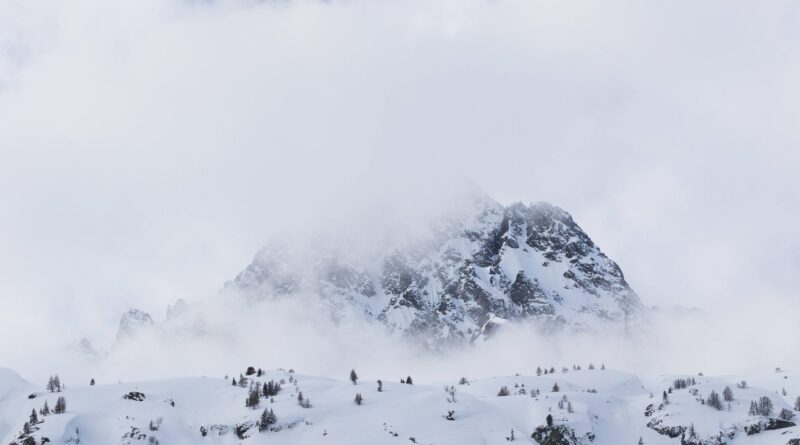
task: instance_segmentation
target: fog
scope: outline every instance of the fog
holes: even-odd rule
[[[377,375],[403,361],[432,379],[450,371],[441,362],[486,373],[512,373],[539,361],[612,361],[588,353],[617,357],[617,366],[648,370],[743,372],[754,367],[791,366],[787,351],[796,351],[800,254],[800,130],[800,11],[794,2],[674,2],[404,1],[385,3],[359,1],[230,2],[81,0],[65,3],[13,0],[0,3],[0,326],[0,364],[40,379],[66,344],[87,336],[100,348],[110,347],[121,312],[139,306],[162,322],[167,305],[179,298],[198,303],[213,299],[223,283],[236,275],[265,241],[281,233],[414,233],[461,189],[475,186],[502,203],[546,200],[564,208],[621,268],[646,305],[696,307],[706,312],[704,320],[653,323],[648,344],[580,338],[547,341],[524,326],[476,349],[435,360],[359,324],[329,331],[319,316],[309,329],[291,301],[263,308],[251,331],[227,332],[241,314],[218,315],[220,337],[202,342],[177,339],[178,348],[157,338],[129,346],[129,352],[89,366],[94,372],[138,378],[193,372],[222,374],[219,357],[326,374],[357,365]],[[274,353],[257,357],[263,338],[285,337]],[[177,349],[193,359],[174,360]]]

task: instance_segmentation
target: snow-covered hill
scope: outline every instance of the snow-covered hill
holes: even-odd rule
[[[602,369],[571,368],[537,375],[518,375],[477,380],[455,378],[451,381],[399,383],[408,376],[384,376],[380,389],[375,376],[352,381],[314,377],[284,370],[255,371],[240,385],[245,369],[227,378],[198,377],[142,382],[99,382],[95,385],[67,382],[61,391],[49,392],[43,384],[29,383],[12,371],[0,369],[0,439],[3,444],[41,443],[98,445],[119,444],[366,444],[505,444],[512,440],[519,443],[625,445],[644,444],[755,444],[796,445],[800,440],[800,431],[788,414],[796,413],[795,399],[800,395],[800,375],[781,373],[753,377],[743,386],[741,377],[665,376],[647,381],[628,373]],[[723,395],[726,386],[732,388],[731,401],[724,401],[720,410],[707,403],[712,390]],[[766,397],[772,402],[771,413],[749,414],[751,402]],[[46,402],[52,411],[59,396],[67,402],[65,413],[41,412]],[[279,383],[277,394],[264,396],[264,383]],[[248,396],[255,389],[254,407],[245,407]],[[301,391],[307,407],[297,403]],[[362,395],[363,403],[355,404],[356,393]]]
[[[467,211],[434,221],[428,234],[382,246],[373,256],[354,254],[348,245],[316,239],[295,241],[279,240],[270,243],[259,252],[252,263],[232,281],[226,284],[226,289],[244,294],[252,301],[267,301],[300,293],[315,295],[332,310],[335,317],[345,317],[352,312],[384,323],[391,332],[423,338],[429,343],[466,343],[483,337],[499,324],[520,319],[536,319],[549,328],[587,329],[602,326],[622,326],[642,309],[639,298],[626,281],[619,266],[607,257],[566,211],[546,203],[501,205],[483,196],[470,198]]]

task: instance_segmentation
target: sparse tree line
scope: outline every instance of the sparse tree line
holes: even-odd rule
[[[724,402],[727,402],[727,409],[731,411],[731,406],[730,402],[734,401],[734,392],[730,386],[725,386],[721,394],[712,389],[705,399],[699,396],[699,391],[695,387],[689,390],[692,395],[696,396],[698,401],[702,404],[718,410],[725,409]],[[755,400],[751,401],[748,410],[748,415],[755,416],[769,417],[774,414],[775,408],[772,400],[768,396],[763,396]],[[696,385],[696,380],[692,378],[674,380],[672,385],[662,395],[664,405],[669,404],[669,395],[675,389],[684,389]],[[797,415],[791,410],[783,407],[777,414],[776,418],[786,421],[793,421]],[[795,399],[793,407],[794,411],[800,411],[800,395]],[[748,385],[746,381],[742,380],[735,385],[740,389],[747,389]],[[780,393],[783,397],[789,394],[783,387]]]
[[[514,383],[514,392],[518,395],[527,395],[528,391],[524,384]],[[507,386],[503,385],[498,392],[497,397],[503,397],[512,395],[512,392]],[[530,393],[531,397],[535,397],[541,394],[540,390],[536,388],[531,388]],[[558,392],[559,388],[556,382],[554,385],[554,392]]]
[[[56,400],[56,402],[52,409],[46,399],[39,410],[32,409],[27,421],[23,424],[22,429],[18,435],[17,440],[10,442],[10,445],[36,445],[36,439],[31,435],[40,429],[39,425],[45,421],[44,417],[54,414],[62,414],[66,412],[67,406],[65,397],[59,396]],[[49,377],[48,381],[45,388],[52,393],[62,392],[65,387],[57,374]],[[42,437],[39,443],[42,444],[50,442],[47,437]],[[37,398],[35,393],[29,396],[30,399]]]
[[[284,378],[277,381],[273,379],[263,382],[254,379],[265,376],[265,372],[260,368],[249,366],[243,374],[239,374],[239,379],[231,378],[231,386],[248,387],[248,392],[245,401],[245,406],[254,410],[260,407],[262,399],[268,399],[270,403],[274,403],[274,399],[282,390],[287,382]],[[260,433],[270,430],[277,431],[278,418],[272,408],[264,408],[255,425]],[[241,439],[246,438],[245,433],[250,429],[248,425],[238,424],[233,427],[233,432]],[[310,401],[303,396],[302,392],[298,392],[298,403],[302,406],[307,408],[311,406]],[[297,388],[298,384],[294,376],[294,370],[290,368],[288,382]],[[208,431],[207,427],[200,427],[201,436],[207,435]],[[253,425],[252,421],[249,425]]]
[[[543,368],[539,366],[536,368],[536,372],[537,376],[545,375],[550,374],[554,374],[556,371],[555,367]],[[577,364],[573,364],[571,368],[574,371],[579,371],[583,368]],[[570,371],[570,368],[562,366],[561,371],[562,373],[566,373]],[[590,362],[587,367],[590,370],[594,370],[595,368],[594,364]],[[605,364],[601,364],[600,370],[605,370]]]
[[[266,373],[261,369],[248,367],[246,372],[231,380],[232,386],[249,387],[248,394],[245,401],[245,406],[254,409],[258,408],[263,397],[274,403],[274,398],[281,390],[286,380],[262,382],[254,380],[252,376],[261,377]],[[687,389],[702,404],[718,410],[724,410],[724,402],[734,402],[734,392],[730,386],[726,386],[720,393],[712,389],[706,398],[701,397],[697,388],[689,388],[698,384],[694,377],[674,379],[672,384],[662,395],[664,404],[669,404],[669,396],[674,390]],[[36,441],[32,436],[47,415],[66,413],[66,399],[60,395],[51,411],[46,399],[41,409],[32,411],[18,438],[20,442],[12,441],[10,445],[36,445]],[[769,397],[764,396],[750,402],[748,415],[768,417],[775,412],[774,404]],[[278,419],[273,410],[266,407],[257,421],[249,424],[257,426],[260,432],[271,430],[275,431]],[[297,391],[297,404],[304,408],[311,408],[311,401],[300,390],[294,371],[290,370],[289,381]],[[52,393],[62,392],[65,387],[57,374],[49,378],[45,388]],[[563,395],[557,402],[558,409],[573,413],[573,407],[567,396]],[[790,409],[782,408],[777,414],[777,418],[787,421],[793,420],[797,415]],[[445,385],[443,390],[448,394],[447,402],[456,403],[456,386]],[[508,396],[513,393],[508,386],[502,385],[496,396]],[[353,368],[348,377],[354,386],[358,386],[359,376]],[[524,384],[514,383],[515,394],[528,394]],[[159,418],[155,421],[151,420],[149,426],[150,431],[157,431],[163,419]],[[537,368],[537,375],[556,373],[554,366],[548,369]],[[358,392],[354,398],[354,404],[360,406],[365,402],[362,393]],[[446,420],[455,420],[455,410],[449,410],[447,415],[443,416]],[[800,411],[800,395],[794,401],[793,411]],[[400,378],[401,384],[413,384],[412,377]],[[747,382],[743,380],[735,385],[742,390],[748,388]],[[561,389],[556,381],[550,391],[557,394]],[[470,381],[465,377],[460,377],[458,385],[467,385]],[[377,380],[377,392],[383,392],[383,380]],[[546,419],[548,427],[553,425],[553,417],[549,414]],[[531,397],[540,395],[539,389],[530,389]],[[513,429],[506,439],[511,441],[515,440]],[[581,365],[573,365],[571,369],[576,372],[581,370]],[[570,368],[562,367],[562,373],[570,372]],[[89,384],[94,387],[96,381],[92,378]],[[587,368],[592,371],[595,367],[590,363]],[[785,397],[787,393],[785,388],[780,392]],[[46,437],[41,443],[50,442]],[[589,388],[588,392],[598,392]],[[240,437],[244,437],[245,428]],[[639,444],[644,444],[640,437]],[[606,365],[601,365],[603,371]],[[35,398],[33,393],[30,398]]]
[[[683,389],[687,388],[687,387],[696,385],[696,380],[690,377],[685,379],[683,378],[679,378],[674,380],[671,388],[676,390]]]

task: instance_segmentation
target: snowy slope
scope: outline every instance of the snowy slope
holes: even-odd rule
[[[46,399],[51,408],[60,395],[67,400],[67,413],[42,416],[31,435],[38,445],[45,436],[54,444],[78,443],[85,444],[324,444],[340,445],[377,444],[506,444],[513,428],[515,440],[521,443],[538,443],[530,437],[537,431],[546,435],[556,429],[569,433],[567,441],[546,443],[617,445],[637,443],[640,437],[646,444],[713,443],[785,445],[800,437],[800,428],[793,426],[748,435],[744,428],[776,417],[750,416],[745,409],[751,399],[769,395],[777,409],[790,406],[800,393],[800,375],[780,374],[752,377],[748,390],[734,387],[742,378],[716,378],[695,376],[697,383],[689,388],[673,390],[668,404],[648,414],[648,406],[661,404],[661,394],[678,376],[662,376],[647,384],[633,374],[609,370],[557,370],[554,374],[498,377],[459,384],[457,377],[452,382],[400,384],[400,377],[383,380],[383,392],[378,392],[374,378],[359,380],[357,384],[278,370],[252,376],[256,382],[283,381],[282,390],[272,398],[260,397],[257,409],[244,407],[249,385],[233,386],[229,378],[198,377],[144,382],[111,382],[88,386],[69,384],[62,392],[50,393],[41,385],[33,385],[8,370],[0,370],[0,443],[23,443],[19,436],[33,409],[40,409]],[[713,389],[720,392],[727,385],[733,386],[735,399],[731,410],[720,410],[698,403],[692,389],[705,396]],[[672,438],[649,426],[656,417],[668,425],[685,428],[693,424],[699,441],[691,443],[685,434]],[[259,432],[257,422],[265,407],[274,411],[278,421],[266,431]],[[296,401],[299,390],[312,402],[309,408],[300,407]],[[123,398],[133,392],[142,393],[143,401]],[[362,393],[365,402],[359,406],[354,403],[355,393]],[[511,395],[498,397],[499,389],[506,386]],[[548,413],[554,418],[553,428],[545,426]],[[444,390],[451,385],[456,388],[454,396]],[[722,432],[722,443],[714,440]],[[556,383],[561,391],[551,392]]]
[[[638,314],[642,307],[638,297],[625,280],[621,269],[600,250],[568,213],[547,203],[501,205],[481,195],[472,199],[466,212],[432,222],[429,234],[384,246],[373,256],[355,255],[347,245],[327,239],[277,240],[264,247],[249,266],[225,286],[227,290],[243,294],[251,301],[267,301],[300,293],[318,296],[337,318],[345,318],[352,312],[384,323],[391,332],[422,338],[429,343],[462,343],[474,341],[505,321],[535,319],[548,328],[592,329],[602,326],[622,327],[629,318]]]

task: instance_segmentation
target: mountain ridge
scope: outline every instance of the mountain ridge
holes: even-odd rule
[[[298,254],[293,243],[280,240],[269,243],[258,252],[252,262],[235,278],[225,284],[225,290],[242,294],[250,301],[264,301],[301,292],[317,295],[333,312],[334,317],[343,316],[348,305],[364,316],[382,322],[390,332],[423,339],[430,344],[473,342],[492,329],[486,325],[503,321],[536,320],[552,327],[592,328],[599,323],[621,324],[644,309],[638,296],[626,281],[620,267],[605,255],[565,210],[545,202],[526,205],[519,202],[504,206],[484,196],[472,199],[470,210],[452,218],[443,218],[431,224],[430,236],[389,246],[370,260],[352,258],[344,249],[315,244],[309,252]]]

